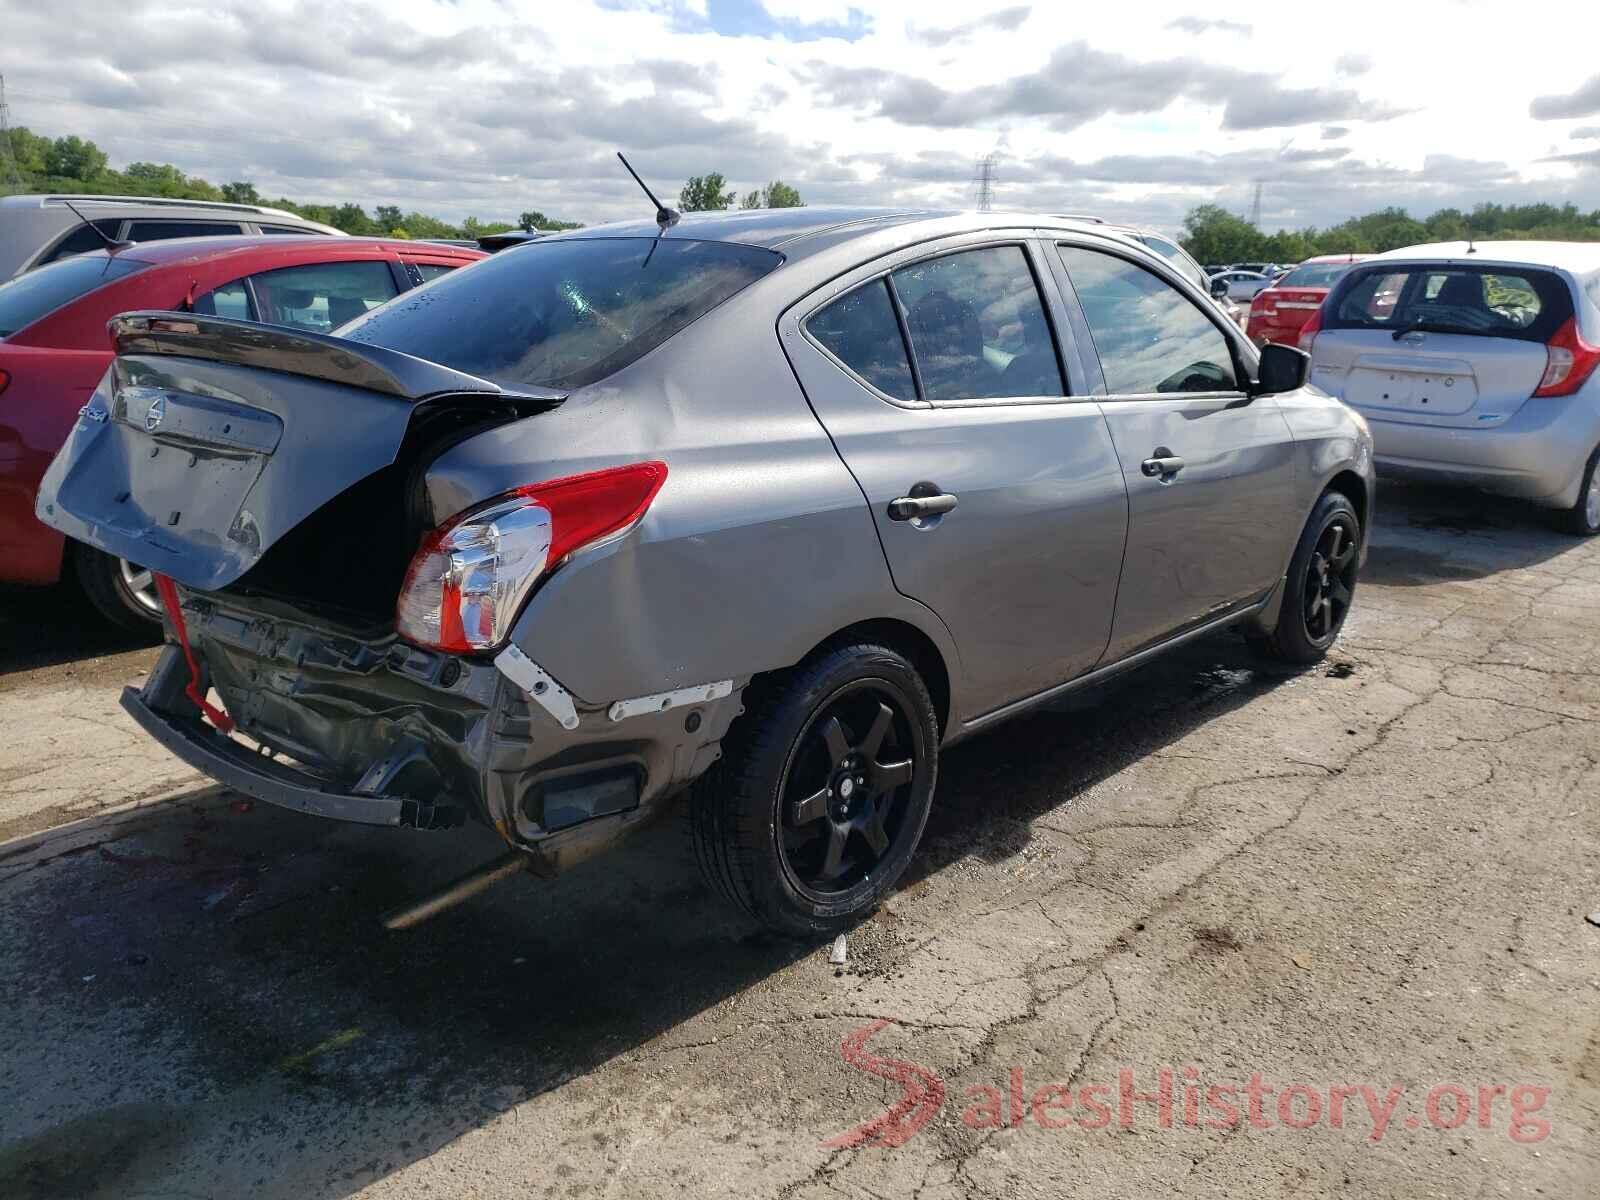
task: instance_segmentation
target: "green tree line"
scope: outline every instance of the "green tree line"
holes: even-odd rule
[[[1465,213],[1459,208],[1443,208],[1424,218],[1414,218],[1404,208],[1391,207],[1351,219],[1323,230],[1315,227],[1266,233],[1217,205],[1200,205],[1185,216],[1183,247],[1201,263],[1224,264],[1242,261],[1298,262],[1314,255],[1341,253],[1376,253],[1417,244],[1464,240],[1600,240],[1600,210],[1586,213],[1571,204],[1559,206],[1541,203],[1509,205],[1482,203]]]
[[[378,205],[371,212],[357,203],[331,205],[262,197],[252,181],[234,181],[217,185],[168,163],[134,162],[119,171],[110,167],[107,155],[94,142],[75,135],[50,139],[21,126],[10,131],[10,154],[21,177],[21,185],[0,186],[0,194],[58,192],[146,196],[270,205],[357,235],[420,238],[470,238],[520,228],[526,231],[579,228],[579,223],[554,219],[537,210],[523,211],[515,221],[481,221],[472,215],[458,225],[419,211],[403,211],[399,206]]]
[[[741,200],[736,191],[730,188],[724,175],[718,171],[701,176],[690,177],[679,193],[679,209],[685,212],[724,210],[737,206],[742,209],[803,207],[804,203],[797,189],[781,181],[774,180],[762,188],[750,191]]]

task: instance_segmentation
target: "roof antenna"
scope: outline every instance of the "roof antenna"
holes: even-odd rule
[[[1467,242],[1467,247],[1466,254],[1476,254],[1475,241],[1475,235],[1469,227]]]
[[[656,208],[656,220],[659,230],[658,236],[665,233],[667,229],[677,224],[681,216],[678,212],[662,204],[641,178],[621,152],[616,155]]]
[[[62,197],[62,202],[93,232],[99,237],[111,255],[135,245],[134,241],[113,239],[96,225],[90,221],[68,200]]]

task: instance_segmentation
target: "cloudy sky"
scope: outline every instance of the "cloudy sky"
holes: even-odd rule
[[[997,205],[1049,211],[1091,211],[1174,229],[1193,204],[1216,201],[1243,213],[1261,179],[1264,228],[1330,223],[1393,202],[1423,213],[1445,205],[1544,199],[1600,208],[1600,69],[1591,38],[1558,34],[1595,26],[1594,0],[1545,0],[1525,23],[1500,0],[1343,0],[1341,4],[1205,7],[1196,0],[1133,0],[1115,5],[839,0],[392,0],[387,3],[231,0],[0,0],[1,60],[15,125],[93,137],[119,166],[135,159],[170,161],[211,180],[253,179],[264,192],[308,200],[396,204],[453,217],[507,218],[528,207],[589,223],[646,211],[612,156],[619,147],[666,194],[690,175],[720,169],[741,191],[781,177],[811,201],[971,206],[976,160],[997,153]]]

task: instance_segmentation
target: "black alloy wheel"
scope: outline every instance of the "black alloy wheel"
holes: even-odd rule
[[[744,692],[745,710],[722,740],[722,757],[691,789],[689,829],[696,859],[708,883],[745,912],[774,929],[808,938],[838,932],[868,913],[894,885],[910,863],[929,812],[936,783],[940,732],[939,716],[922,675],[900,650],[870,640],[826,645],[796,667],[755,679]]]
[[[1341,515],[1322,531],[1308,564],[1303,589],[1303,607],[1307,638],[1314,644],[1329,645],[1336,636],[1349,610],[1355,586],[1359,541],[1353,522]]]
[[[1327,491],[1318,499],[1304,528],[1283,581],[1284,591],[1275,627],[1270,631],[1247,631],[1246,636],[1257,653],[1266,658],[1305,666],[1321,660],[1339,635],[1353,601],[1360,561],[1361,521],[1349,497],[1337,491]]]
[[[802,734],[782,788],[780,847],[783,862],[799,888],[821,899],[833,898],[862,882],[883,862],[906,827],[904,800],[915,774],[909,729],[911,720],[903,697],[884,681],[868,679],[847,684],[823,704]]]

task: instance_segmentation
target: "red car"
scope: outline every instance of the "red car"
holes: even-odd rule
[[[480,251],[404,240],[283,236],[162,240],[66,258],[0,285],[0,583],[49,584],[69,575],[108,618],[129,629],[155,629],[160,621],[159,603],[149,571],[67,540],[35,519],[37,484],[114,356],[106,323],[118,313],[144,309],[192,311],[327,332],[435,276],[485,257]]]
[[[1272,342],[1296,346],[1301,328],[1320,307],[1332,286],[1350,266],[1371,256],[1356,254],[1313,256],[1290,271],[1255,296],[1251,304],[1246,326],[1247,335],[1259,346]]]

